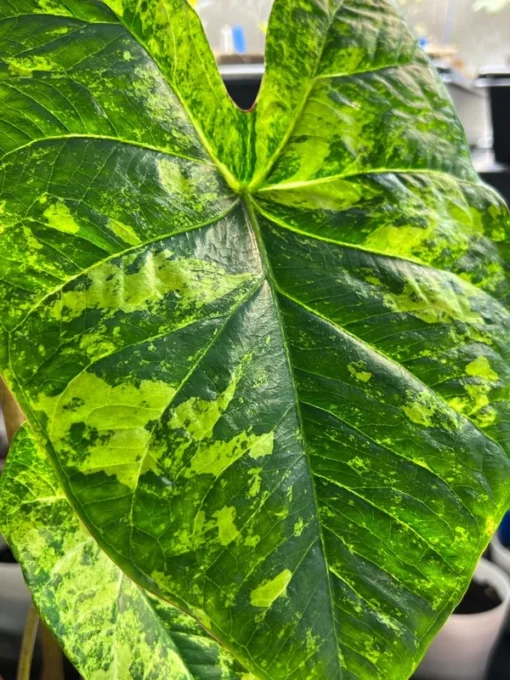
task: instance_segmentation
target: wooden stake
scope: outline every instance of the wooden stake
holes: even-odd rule
[[[43,661],[41,680],[64,680],[64,671],[63,654],[58,644],[44,623],[41,622],[42,663]]]
[[[19,406],[2,378],[0,378],[0,402],[3,411],[7,434],[8,441],[11,442],[14,435],[22,423],[25,419],[25,417]]]
[[[39,621],[39,617],[33,603],[29,609],[22,641],[20,656],[17,673],[17,680],[30,680],[32,662]]]

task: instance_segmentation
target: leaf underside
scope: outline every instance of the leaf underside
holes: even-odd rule
[[[86,679],[304,680],[407,679],[467,586],[477,560],[507,506],[510,492],[510,419],[509,214],[500,198],[480,182],[472,167],[464,134],[441,84],[389,0],[275,0],[269,26],[265,77],[253,111],[238,111],[226,93],[196,14],[186,0],[0,0],[0,362],[3,376],[27,416],[1,480],[0,525],[20,561],[42,616]]]

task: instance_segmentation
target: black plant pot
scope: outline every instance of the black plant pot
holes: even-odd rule
[[[493,129],[493,145],[496,161],[500,163],[510,163],[510,69],[494,69],[488,68],[482,70],[479,77],[478,84],[489,89],[491,116]]]
[[[238,107],[244,110],[249,110],[253,107],[259,91],[263,72],[263,64],[239,64],[235,65],[221,64],[220,69],[227,90],[231,97]]]

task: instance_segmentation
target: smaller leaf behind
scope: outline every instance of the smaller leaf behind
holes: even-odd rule
[[[149,594],[128,578],[102,551],[83,526],[59,486],[50,464],[26,422],[14,438],[6,467],[0,481],[0,528],[21,565],[36,606],[42,617],[85,680],[106,680],[113,677],[127,680],[250,680],[253,676],[244,672],[237,662],[198,626],[193,619],[176,608]]]

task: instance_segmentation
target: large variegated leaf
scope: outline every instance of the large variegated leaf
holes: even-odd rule
[[[99,547],[139,588],[192,616],[250,675],[265,680],[403,679],[409,676],[466,587],[477,560],[508,503],[510,492],[510,417],[509,216],[501,200],[476,178],[461,128],[440,83],[389,0],[276,0],[269,26],[266,73],[256,107],[250,114],[238,111],[225,92],[196,15],[186,0],[0,0],[1,289],[3,374],[54,465],[64,494]],[[125,678],[152,677],[153,669],[138,668]]]

